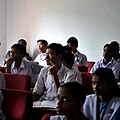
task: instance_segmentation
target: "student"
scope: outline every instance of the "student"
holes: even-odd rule
[[[118,63],[120,67],[120,56],[119,49],[120,51],[119,43],[116,41],[112,41],[110,44],[112,48],[113,53],[113,57]],[[120,71],[119,73],[119,76],[118,79],[120,85]],[[119,69],[120,69],[120,68],[119,67]]]
[[[57,103],[57,114],[59,115],[52,116],[51,115],[50,120],[88,120],[85,116],[81,111],[83,105],[86,97],[86,95],[84,87],[80,84],[76,82],[69,82],[64,84],[59,87],[58,92],[56,99]]]
[[[95,63],[90,72],[93,73],[97,70],[96,69],[100,68],[101,67],[108,68],[112,69],[113,72],[117,80],[118,79],[119,79],[120,65],[119,63],[115,61],[113,57],[113,53],[112,48],[110,44],[105,44],[103,48],[103,59],[100,60]]]
[[[1,89],[0,91],[0,120],[5,120],[5,117],[3,113],[2,112],[1,103],[2,105],[3,97]],[[5,88],[5,78],[3,74],[3,73],[0,72],[0,89],[3,88]]]
[[[20,44],[24,46],[26,50],[27,44],[26,40],[22,39],[19,39],[21,40],[18,40],[18,44]],[[30,57],[30,55],[26,52],[24,57],[28,60],[31,61],[32,61],[32,57]]]
[[[37,47],[40,52],[34,60],[34,62],[38,62],[40,64],[38,65],[44,66],[48,65],[46,63],[46,50],[48,43],[46,40],[41,39],[37,41]]]
[[[41,66],[34,62],[30,61],[29,61],[25,59],[24,58],[26,51],[25,47],[23,45],[19,44],[15,44],[11,46],[12,56],[6,63],[6,69],[7,67],[6,71],[7,73],[18,74],[26,74],[30,76],[31,76],[31,87],[34,87],[35,84],[39,73],[42,67],[43,66]]]
[[[7,60],[12,56],[11,50],[9,50],[5,56],[5,60],[4,65],[5,65]],[[24,46],[26,50],[27,43],[24,39],[20,39],[19,41],[18,39],[18,44],[20,44]],[[26,52],[24,57],[28,60],[30,60],[31,62],[32,59],[28,53]]]
[[[44,67],[41,71],[39,75],[35,86],[33,92],[33,100],[35,101],[39,100],[41,102],[46,100],[49,101],[54,101],[55,103],[55,97],[58,89],[61,84],[72,81],[74,82],[75,80],[75,76],[74,72],[70,70],[62,64],[62,57],[64,50],[62,45],[57,43],[51,43],[53,44],[49,44],[46,50],[46,61],[48,66]]]
[[[80,83],[81,85],[82,83],[82,79],[81,74],[77,67],[75,67],[73,66],[74,62],[74,54],[70,52],[67,52],[67,51],[63,53],[63,58],[62,63],[68,68],[73,71],[76,75],[76,81]]]
[[[120,51],[119,44],[117,41],[113,41],[109,44],[111,44],[113,53],[113,58],[118,62],[120,62],[120,56],[119,49]]]
[[[67,40],[67,44],[70,48],[71,46],[72,52],[73,53],[75,57],[74,62],[74,66],[77,66],[79,64],[85,65],[87,67],[88,66],[87,63],[87,59],[86,55],[85,55],[81,53],[77,50],[78,45],[78,41],[75,37],[71,37]]]
[[[93,73],[92,82],[92,87],[95,94],[89,95],[86,98],[86,100],[84,104],[83,111],[86,116],[92,120],[120,120],[120,90],[118,86],[117,81],[116,81],[113,73],[111,69],[107,68],[99,68]]]

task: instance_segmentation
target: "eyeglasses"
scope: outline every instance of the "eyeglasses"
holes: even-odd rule
[[[60,101],[65,103],[69,103],[74,101],[72,100],[66,96],[63,96],[63,97],[59,95],[58,94],[55,98],[56,101]]]

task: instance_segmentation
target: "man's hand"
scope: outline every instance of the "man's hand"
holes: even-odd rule
[[[12,64],[14,60],[12,57],[10,58],[6,61],[6,71],[7,73],[11,73],[10,69]]]
[[[53,77],[57,76],[57,72],[58,72],[55,65],[53,65],[55,64],[50,61],[51,65],[52,65],[49,69],[50,72]]]
[[[53,77],[57,76],[57,72],[56,67],[52,66],[49,68],[49,70],[50,72]]]
[[[49,69],[50,72],[54,79],[55,86],[56,92],[57,94],[57,91],[60,85],[59,79],[57,73],[58,72],[55,65],[51,62],[51,66],[52,65]]]

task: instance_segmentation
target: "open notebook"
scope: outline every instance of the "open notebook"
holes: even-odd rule
[[[49,108],[56,108],[57,105],[55,101],[41,101],[43,102],[39,101],[35,101],[34,103],[33,101],[33,108],[40,108],[44,107]]]

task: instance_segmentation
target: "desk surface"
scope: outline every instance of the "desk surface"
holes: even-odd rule
[[[44,111],[49,111],[56,112],[56,108],[43,107],[36,107],[32,108],[33,110]]]

